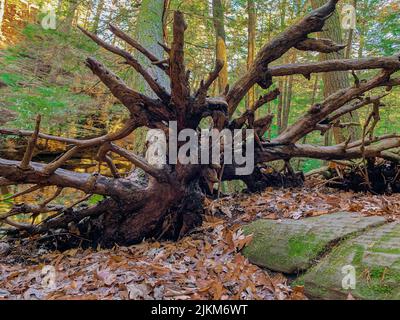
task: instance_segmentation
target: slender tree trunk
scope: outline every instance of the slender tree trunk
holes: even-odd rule
[[[347,47],[346,46],[345,58],[348,59],[351,57],[352,48],[354,33],[354,29],[350,29],[348,32]],[[356,10],[357,6],[357,0],[353,0],[353,6]]]
[[[67,2],[65,3],[67,3],[65,11],[65,18],[62,25],[61,30],[61,31],[66,33],[70,32],[71,28],[73,24],[74,18],[78,8],[80,1],[76,0],[71,0]]]
[[[92,29],[95,34],[97,34],[99,30],[100,21],[102,13],[103,13],[105,2],[105,0],[99,0],[97,5],[96,12],[93,22],[93,27]]]
[[[313,105],[315,104],[318,92],[319,76],[319,74],[316,74],[314,83],[313,88],[311,99],[311,105]],[[302,162],[303,162],[302,159],[299,159],[297,163],[297,169],[298,171],[301,170]],[[302,144],[305,144],[307,141],[307,136],[308,135],[304,136],[302,140]]]
[[[285,88],[283,105],[282,112],[282,129],[286,129],[288,127],[290,112],[291,106],[291,102],[293,90],[293,82],[294,78],[292,74],[287,79],[286,87]],[[295,51],[292,54],[292,58],[290,63],[295,63],[297,55]]]
[[[285,81],[279,79],[278,83],[278,87],[281,93],[278,98],[277,117],[277,123],[278,133],[281,133],[282,131],[282,118],[283,100],[283,96],[285,84]]]
[[[324,88],[324,96],[327,97],[333,93],[341,89],[348,88],[350,84],[349,78],[347,72],[329,72],[323,74]],[[337,10],[335,10],[334,14],[329,18],[325,24],[324,30],[321,34],[321,37],[330,39],[339,44],[343,44],[342,29],[340,23],[340,19]],[[321,52],[320,57],[321,61],[333,59],[344,59],[344,53],[340,51],[326,54]],[[338,128],[333,128],[333,135],[336,142],[337,143],[343,142],[346,138],[343,131]],[[345,122],[359,122],[358,114],[355,112],[350,115],[347,115],[342,118]],[[326,0],[311,0],[311,2],[313,9],[317,8],[326,3]],[[347,134],[351,135],[353,140],[355,140],[359,134],[357,129],[352,126]]]
[[[2,31],[3,21],[5,9],[5,0],[0,0],[0,40],[1,42],[4,38]]]
[[[216,60],[224,61],[224,66],[219,74],[218,83],[218,90],[220,94],[224,92],[228,83],[228,65],[227,58],[226,39],[224,17],[224,8],[221,0],[213,0],[212,5],[213,3],[213,19],[215,31],[216,45]]]
[[[290,112],[292,95],[293,83],[293,77],[292,75],[288,77],[286,85],[284,97],[284,101],[282,113],[282,128],[283,130],[287,128],[288,127]]]
[[[279,96],[278,100],[277,125],[278,129],[278,133],[281,133],[283,130],[283,111],[284,107],[286,90],[287,84],[287,76],[282,79],[283,80],[279,79],[278,84],[279,89],[281,93]],[[285,27],[286,11],[287,0],[281,0],[279,10],[280,8],[280,27],[282,31]],[[284,64],[285,62],[285,57],[284,59]]]
[[[256,11],[255,4],[254,0],[248,0],[247,4],[248,18],[248,47],[247,66],[248,70],[254,61],[255,56],[256,38]],[[255,99],[255,87],[253,86],[249,91],[247,97],[246,103],[246,107],[248,110],[254,105]]]
[[[359,42],[358,57],[360,60],[363,56],[363,52],[365,44],[365,32],[364,28],[362,28],[360,29]]]

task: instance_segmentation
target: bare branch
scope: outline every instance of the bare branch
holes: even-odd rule
[[[360,70],[373,69],[400,69],[400,55],[396,55],[389,57],[378,57],[358,59],[339,59],[310,63],[305,63],[289,64],[270,67],[270,72],[272,76],[284,76],[298,74],[306,76],[316,73],[338,71]]]
[[[314,51],[324,53],[328,53],[337,52],[344,49],[347,45],[341,45],[337,44],[333,41],[330,39],[320,39],[308,38],[304,40],[295,45],[295,48],[299,50],[306,51]]]
[[[50,135],[39,133],[38,136],[40,138],[46,140],[56,141],[83,147],[90,147],[106,143],[106,142],[119,140],[124,138],[134,131],[139,125],[136,119],[128,119],[125,124],[123,128],[116,132],[110,133],[96,138],[79,140],[79,139],[68,138]],[[31,131],[20,130],[8,129],[0,129],[0,134],[6,135],[27,136],[32,136],[33,132]]]
[[[269,114],[268,115],[262,118],[255,121],[254,124],[254,128],[258,137],[262,138],[264,134],[268,131],[272,123],[274,116],[275,115]]]
[[[375,157],[380,157],[382,152],[388,150],[395,148],[400,147],[400,137],[396,138],[390,138],[381,140],[379,143],[369,145],[363,150],[360,146],[344,149],[343,145],[329,146],[319,146],[300,144],[276,145],[270,148],[266,142],[263,150],[259,150],[256,156],[256,162],[259,163],[283,159],[288,159],[297,157],[301,158],[304,157],[325,160],[346,160],[360,158],[362,158],[364,153],[366,158]]]
[[[322,103],[314,105],[308,112],[308,113],[301,118],[296,122],[281,133],[273,142],[282,144],[289,143],[294,143],[310,132],[314,131],[316,129],[316,125],[328,117],[330,114],[359,96],[368,91],[385,83],[390,77],[390,75],[396,70],[386,70],[365,83],[361,83],[359,87],[353,87],[340,90],[330,96]]]
[[[34,192],[42,188],[43,188],[43,186],[39,184],[37,185],[35,185],[17,193],[8,197],[1,199],[1,201],[5,201],[17,198],[18,197]]]
[[[166,44],[159,42],[158,43],[169,56],[171,52],[171,48],[169,48]]]
[[[43,172],[45,165],[33,162],[31,164],[31,168],[22,171],[18,166],[18,161],[5,160],[0,158],[0,176],[17,184],[39,184],[43,186],[56,186],[65,188],[68,187],[74,188],[85,192],[107,196],[111,196],[119,198],[129,198],[133,196],[130,194],[139,188],[129,181],[124,179],[114,179],[102,176],[103,175],[94,175],[74,172],[62,169],[57,169],[53,174],[49,175],[44,174]]]
[[[220,60],[217,60],[216,63],[214,70],[209,74],[209,76],[205,82],[203,81],[201,82],[200,87],[195,95],[199,102],[200,103],[204,102],[205,100],[209,89],[213,83],[218,77],[218,76],[224,65],[224,61]]]
[[[123,40],[131,46],[140,52],[145,56],[152,62],[154,63],[159,61],[160,59],[158,58],[153,54],[141,45],[135,40],[129,36],[127,34],[117,27],[111,24],[108,26],[110,27],[110,31],[116,35],[119,38]],[[163,64],[156,64],[157,66],[168,74],[168,67]]]
[[[157,82],[140,64],[130,53],[122,49],[107,43],[98,37],[97,35],[93,34],[86,30],[80,27],[78,27],[81,31],[99,45],[109,51],[120,56],[125,59],[127,64],[131,66],[140,74],[141,74],[144,79],[149,85],[153,91],[164,103],[168,104],[171,96],[167,93],[166,89],[159,84]],[[152,62],[155,64],[157,62]]]
[[[110,150],[111,144],[109,143],[105,143],[107,144],[102,145],[99,150],[97,154],[97,157],[100,162],[104,161],[105,162],[106,162],[112,174],[115,178],[120,178],[120,176],[116,167],[113,161],[107,154]]]
[[[174,11],[173,36],[173,40],[170,59],[171,61],[170,65],[171,85],[172,102],[178,111],[178,128],[184,126],[184,122],[185,113],[190,95],[190,90],[184,62],[184,34],[187,27],[183,14],[178,11]]]
[[[93,58],[88,58],[86,61],[86,65],[91,69],[93,73],[97,75],[104,84],[109,88],[113,95],[121,101],[128,109],[132,113],[137,112],[137,105],[147,105],[156,104],[158,102],[137,92],[128,87],[120,78],[110,71],[101,63],[97,61]]]
[[[237,129],[242,128],[244,124],[250,120],[250,122],[255,122],[250,119],[254,119],[254,115],[257,110],[265,104],[276,99],[280,94],[279,89],[276,89],[261,97],[256,101],[254,105],[250,107],[250,110],[246,110],[241,116],[231,121],[228,127],[232,129]],[[261,135],[257,135],[260,137],[268,130],[268,126],[264,126],[269,122],[267,121],[272,121],[271,115],[267,115],[265,118],[258,120],[258,126],[263,129],[260,130]],[[256,126],[256,122],[252,125]]]
[[[33,156],[34,150],[36,146],[37,141],[40,127],[41,117],[39,114],[36,119],[36,122],[35,129],[30,140],[29,140],[27,148],[25,152],[22,160],[20,166],[21,169],[26,169],[28,168]]]
[[[359,102],[351,104],[346,105],[342,107],[332,114],[325,121],[330,123],[333,122],[341,117],[345,114],[352,112],[358,109],[367,105],[372,104],[380,100],[389,94],[383,94],[381,95],[372,97],[368,97]]]
[[[276,89],[263,96],[261,96],[251,108],[251,110],[255,111],[267,103],[272,101],[276,99],[280,94],[280,92],[279,88]]]
[[[63,189],[62,187],[58,187],[56,190],[56,191],[52,196],[47,199],[41,204],[39,205],[44,207],[46,206],[51,202],[57,198],[61,193]]]
[[[9,186],[14,184],[13,182],[7,179],[0,177],[0,186]]]
[[[150,165],[145,159],[126,150],[111,143],[110,150],[113,152],[125,158],[131,162],[136,166],[142,169],[147,173],[158,180],[160,182],[167,182],[170,180],[166,171],[161,169],[158,169]]]

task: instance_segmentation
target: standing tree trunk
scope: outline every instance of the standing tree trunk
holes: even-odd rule
[[[135,31],[137,41],[146,49],[154,54],[155,57],[161,62],[164,58],[164,51],[159,43],[164,43],[164,27],[167,10],[166,5],[170,2],[167,0],[161,0],[157,1],[151,0],[143,0],[140,9]],[[169,87],[169,80],[166,74],[144,56],[142,53],[138,52],[136,57],[139,62],[146,70],[162,87]],[[139,78],[135,83],[135,87],[138,91],[143,92],[151,97],[155,97],[154,93],[147,83],[143,79]]]
[[[67,33],[69,33],[72,27],[75,15],[79,6],[80,2],[81,1],[75,0],[71,0],[66,2],[66,7],[64,11],[64,20],[62,24],[61,31]]]
[[[5,0],[0,0],[0,41],[4,40],[4,37],[2,31],[3,23],[5,8]]]
[[[143,0],[141,4],[140,10],[136,26],[135,33],[139,43],[147,50],[153,53],[158,62],[164,60],[164,51],[159,43],[163,44],[166,35],[165,28],[166,17],[169,5],[169,0],[161,0],[157,1],[151,0]],[[169,79],[165,72],[159,68],[143,54],[139,52],[135,55],[138,61],[152,77],[156,80],[158,84],[165,88],[169,87]],[[142,128],[136,131],[134,137],[134,143],[133,150],[143,155],[144,151],[145,139],[147,131]],[[134,85],[135,89],[153,98],[157,96],[156,95],[146,81],[139,77],[135,77]]]
[[[248,46],[247,67],[248,70],[253,63],[255,57],[256,43],[256,11],[255,4],[254,0],[247,0],[248,22]],[[255,100],[255,87],[253,86],[249,91],[247,97],[246,104],[246,108],[248,111],[253,104],[254,104]]]
[[[284,93],[285,83],[284,79],[282,78],[281,77],[278,81],[278,88],[281,93],[279,96],[278,98],[277,115],[277,120],[276,125],[277,123],[277,129],[279,135],[283,130],[282,126],[283,110],[283,103],[284,103],[283,99],[284,95],[282,93]]]
[[[324,73],[322,77],[324,84],[324,96],[327,97],[338,90],[346,88],[350,86],[349,76],[347,72],[330,72],[328,73]],[[326,21],[324,30],[321,34],[322,38],[333,40],[336,44],[342,44],[343,42],[342,29],[338,12],[336,9],[332,16]],[[320,60],[323,61],[335,59],[344,59],[344,54],[341,50],[336,52],[328,53],[320,53]],[[336,143],[340,143],[346,140],[344,133],[341,128],[333,127],[333,135]],[[345,122],[359,122],[359,118],[356,111],[341,118]],[[351,135],[352,140],[356,139],[359,135],[359,130],[351,126],[346,134]],[[315,9],[326,3],[326,0],[311,0],[312,8]]]
[[[218,89],[220,95],[225,91],[228,83],[228,65],[227,58],[226,39],[224,17],[224,8],[221,0],[212,0],[213,10],[213,21],[215,30],[216,46],[216,61],[222,61],[224,64],[218,78]]]
[[[347,45],[345,54],[345,58],[348,59],[351,57],[352,49],[353,40],[354,36],[354,29],[350,29],[349,31],[348,29],[348,34]],[[357,0],[353,0],[353,6],[356,10],[357,6]]]
[[[284,108],[285,98],[287,83],[287,77],[283,77],[278,80],[278,86],[279,90],[281,93],[279,96],[278,100],[277,117],[277,121],[278,133],[281,133],[283,130],[283,125],[284,111],[283,113]],[[280,15],[280,30],[284,30],[285,26],[286,14],[286,10],[287,0],[281,0],[279,5]]]
[[[287,78],[285,85],[286,83],[285,90],[283,95],[282,118],[282,123],[281,121],[282,130],[287,128],[289,123],[289,119],[291,108],[292,97],[293,91],[293,85],[294,77],[295,76],[291,75]],[[296,52],[293,52],[291,58],[291,62],[289,62],[293,64],[296,62],[297,54]]]
[[[98,34],[99,30],[101,16],[103,12],[105,3],[105,0],[99,0],[97,5],[96,12],[96,13],[93,20],[93,24],[92,31],[96,34]]]

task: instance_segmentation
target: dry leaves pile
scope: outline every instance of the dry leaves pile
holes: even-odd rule
[[[286,299],[291,292],[286,283],[286,278],[278,274],[272,276],[265,271],[249,263],[239,252],[252,238],[243,235],[238,225],[228,227],[224,219],[213,217],[208,217],[200,230],[176,243],[168,242],[145,242],[139,245],[128,247],[117,247],[111,250],[90,250],[74,249],[64,252],[45,253],[36,258],[30,256],[24,264],[0,263],[0,297],[22,299]],[[43,280],[42,269],[45,265],[53,265],[56,271],[56,287],[46,289],[42,284]]]
[[[291,288],[282,274],[272,274],[251,264],[239,252],[252,239],[243,235],[240,225],[261,218],[275,219],[288,218],[294,219],[331,213],[339,210],[356,211],[368,215],[384,215],[391,220],[400,218],[400,195],[386,196],[377,196],[316,189],[299,189],[297,190],[271,190],[249,196],[241,195],[230,197],[207,203],[207,215],[202,227],[176,243],[166,242],[145,242],[139,245],[128,247],[117,247],[111,250],[93,250],[73,249],[63,253],[57,252],[32,252],[27,249],[15,248],[15,252],[0,262],[0,299],[142,299],[305,299],[301,287]],[[55,266],[56,278],[54,287],[43,286],[43,277],[42,270],[45,265]],[[15,256],[20,260],[17,264]]]

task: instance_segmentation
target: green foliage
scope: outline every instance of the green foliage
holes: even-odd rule
[[[0,76],[0,81],[1,81],[8,86],[15,87],[17,86],[17,83],[23,79],[20,75],[11,73],[1,73]]]
[[[104,197],[100,195],[94,195],[90,197],[87,202],[88,202],[89,205],[94,205],[100,202],[104,199]]]
[[[70,92],[69,88],[65,87],[50,86],[48,87],[38,87],[28,93],[21,89],[16,89],[13,95],[6,96],[3,103],[11,110],[18,112],[19,116],[12,124],[14,126],[25,129],[32,129],[34,125],[34,121],[33,120],[37,114],[41,114],[44,120],[43,123],[44,126],[51,126],[57,124],[54,120],[58,117],[60,117],[72,112],[68,109],[77,110],[91,99],[85,95],[76,95]],[[64,121],[59,121],[58,125],[61,126],[67,122]]]

